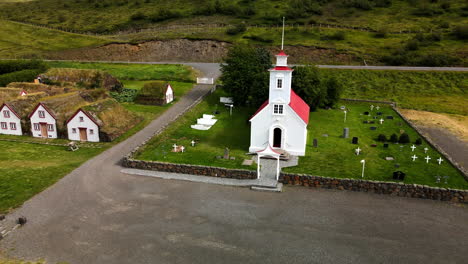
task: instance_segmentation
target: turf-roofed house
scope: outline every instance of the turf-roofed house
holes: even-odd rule
[[[6,103],[3,103],[0,107],[0,134],[13,135],[22,135],[21,117],[19,115],[14,108],[10,105]]]

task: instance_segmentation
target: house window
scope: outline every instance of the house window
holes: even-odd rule
[[[281,105],[275,104],[274,106],[273,113],[275,114],[282,115],[283,113],[283,105]]]
[[[89,130],[90,135],[93,135],[94,134],[94,130],[92,129]]]
[[[38,113],[39,117],[41,118],[45,118],[45,112],[43,110],[39,110]]]
[[[16,127],[16,123],[11,122],[10,125],[10,129],[12,130],[16,130],[17,128]]]
[[[4,110],[3,113],[3,114],[5,118],[9,118],[10,116],[10,112],[8,110]]]
[[[72,128],[72,133],[75,134],[76,134],[77,131],[76,128]]]
[[[277,79],[277,88],[279,89],[283,88],[283,79]]]
[[[80,116],[79,118],[79,122],[84,122],[84,117]]]
[[[34,130],[39,131],[40,129],[40,125],[38,123],[34,123]]]
[[[7,129],[7,123],[5,122],[1,122],[1,128],[3,129]]]
[[[53,124],[47,124],[47,127],[48,131],[54,131],[54,128]]]

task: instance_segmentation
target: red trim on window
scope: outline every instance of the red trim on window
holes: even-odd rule
[[[8,124],[5,122],[1,122],[0,125],[1,123],[1,127],[3,130],[7,130],[8,128]]]
[[[3,110],[4,107],[6,107],[12,112],[20,119],[21,119],[21,118],[11,106],[6,103],[3,103],[1,107],[0,106],[0,110]]]
[[[10,129],[13,130],[17,130],[16,123],[12,122],[10,122]]]
[[[54,131],[54,127],[53,124],[47,124],[47,129],[48,131],[53,132]]]

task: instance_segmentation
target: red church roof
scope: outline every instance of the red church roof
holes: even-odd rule
[[[275,67],[271,70],[284,71],[292,71],[294,70],[286,66],[277,66]]]
[[[275,55],[278,56],[288,56],[282,49],[279,54]]]
[[[301,97],[299,97],[291,88],[290,101],[289,105],[298,116],[308,125],[309,119],[310,108],[307,104]],[[251,120],[268,105],[269,101],[267,99],[249,120]]]
[[[300,97],[291,89],[291,93],[289,106],[291,106],[291,107],[306,124],[308,124],[309,120],[309,118],[310,108],[308,104],[304,102],[304,100]]]

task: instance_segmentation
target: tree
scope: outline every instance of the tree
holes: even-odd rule
[[[331,77],[331,78],[325,81],[326,97],[324,101],[324,106],[329,107],[333,107],[339,100],[341,96],[342,90],[343,92],[343,87],[339,81],[334,77]]]
[[[269,80],[269,73],[268,71],[271,67],[271,57],[269,52],[263,48],[256,48],[251,46],[239,45],[231,48],[228,53],[224,63],[221,66],[222,77],[220,78],[223,83],[225,90],[231,94],[236,105],[245,105],[257,107],[263,103],[268,98]]]
[[[318,70],[316,67],[306,66],[295,66],[292,78],[292,88],[310,107],[310,111],[315,111],[318,107],[322,106],[323,101],[326,97],[326,91],[323,87],[320,78]]]

